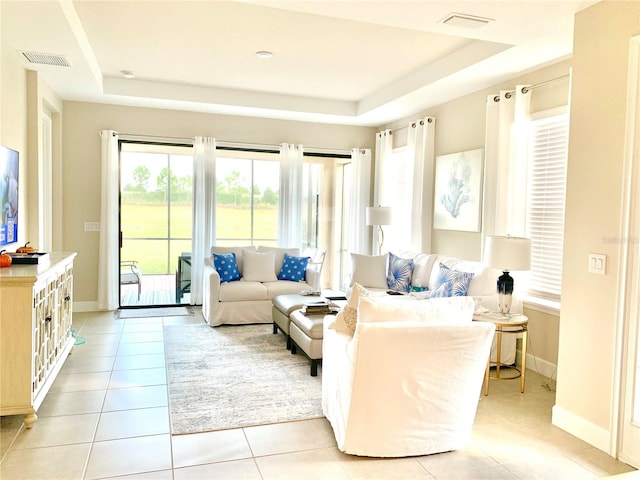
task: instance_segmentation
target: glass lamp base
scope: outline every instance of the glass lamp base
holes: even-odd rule
[[[501,313],[508,314],[510,311],[512,300],[512,294],[498,293],[498,311]]]

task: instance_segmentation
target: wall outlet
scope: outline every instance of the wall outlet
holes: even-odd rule
[[[589,254],[588,261],[588,273],[594,273],[604,275],[606,272],[606,255],[602,254]]]
[[[84,222],[84,231],[90,231],[95,232],[100,231],[100,222]]]

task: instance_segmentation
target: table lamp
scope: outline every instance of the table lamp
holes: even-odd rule
[[[511,309],[512,294],[514,286],[514,279],[509,275],[509,271],[530,269],[531,257],[531,242],[529,238],[508,236],[487,236],[485,245],[484,256],[484,263],[490,267],[499,269],[503,271],[502,275],[498,277],[497,283],[498,301],[498,311],[507,315]]]
[[[377,226],[378,228],[377,236],[378,248],[378,254],[380,254],[384,240],[384,235],[382,225],[391,225],[391,208],[379,206],[377,207],[367,207],[365,214],[365,222],[367,226]]]

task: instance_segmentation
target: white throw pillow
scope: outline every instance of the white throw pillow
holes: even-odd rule
[[[354,334],[357,322],[358,310],[358,305],[360,300],[368,295],[369,293],[366,289],[359,284],[355,282],[347,303],[336,316],[333,328],[337,331],[351,335]]]
[[[471,297],[446,297],[426,300],[407,299],[403,298],[394,300],[361,298],[358,304],[358,322],[365,323],[399,321],[422,322],[459,323],[467,323],[472,321],[476,301]]]
[[[243,278],[245,281],[268,282],[277,280],[275,273],[275,251],[261,253],[253,251],[245,250],[243,253]]]
[[[364,287],[388,289],[387,280],[387,255],[374,256],[351,253],[352,271],[350,286],[358,283]]]

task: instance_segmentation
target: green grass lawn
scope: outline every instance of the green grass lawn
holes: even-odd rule
[[[172,205],[170,216],[166,205],[129,205],[123,204],[121,208],[121,218],[123,237],[121,256],[122,260],[137,260],[144,274],[160,274],[175,273],[179,253],[191,251],[191,243],[192,219],[191,206],[183,205]],[[219,207],[217,209],[217,238],[247,239],[244,244],[249,244],[251,236],[251,211],[247,208]],[[272,240],[257,242],[261,244],[274,244],[277,234],[278,208],[254,209],[254,238]],[[237,239],[230,243],[237,244]]]

